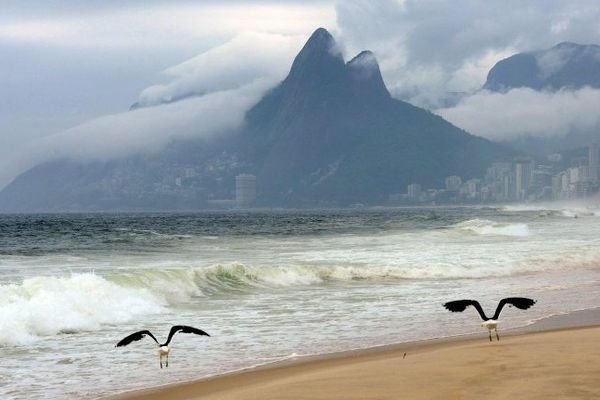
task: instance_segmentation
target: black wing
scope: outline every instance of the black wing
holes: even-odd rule
[[[493,319],[497,320],[504,306],[504,305],[508,304],[524,310],[528,309],[536,303],[536,301],[532,299],[519,297],[512,297],[510,298],[505,298],[500,301],[495,312]]]
[[[200,329],[188,326],[180,325],[175,325],[177,326],[172,326],[167,341],[165,345],[169,344],[172,338],[177,332],[198,334],[196,335],[210,336],[209,334]]]
[[[483,310],[478,301],[465,299],[466,300],[460,300],[448,302],[444,304],[445,308],[452,312],[462,312],[469,306],[473,306],[478,312],[482,319],[482,320],[486,321],[490,319],[485,315]]]
[[[116,347],[126,346],[127,345],[134,341],[138,341],[142,339],[143,337],[147,335],[151,337],[157,344],[159,344],[157,340],[151,332],[147,330],[143,330],[134,333],[126,337],[117,343]]]

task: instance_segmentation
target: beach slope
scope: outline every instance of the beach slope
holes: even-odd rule
[[[320,399],[357,399],[521,399],[585,399],[600,398],[600,326],[531,333],[504,337],[498,342],[489,343],[487,335],[474,339],[416,345],[352,353],[333,358],[314,360],[236,374],[149,391],[136,392],[117,397],[126,400],[191,399],[216,400]]]

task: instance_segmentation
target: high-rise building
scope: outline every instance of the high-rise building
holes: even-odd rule
[[[481,185],[481,180],[479,179],[470,179],[465,183],[466,191],[466,195],[471,199],[476,199],[478,196],[480,191]]]
[[[514,174],[508,174],[502,177],[501,184],[501,200],[514,200],[516,195],[514,191],[515,187],[514,182]]]
[[[419,200],[421,196],[421,185],[419,184],[414,183],[409,185],[408,186],[408,196],[409,200],[414,201],[419,201]]]
[[[511,194],[515,190],[510,186],[514,180],[512,164],[507,162],[496,162],[487,168],[484,180],[485,184],[489,187],[488,199],[498,201],[507,201],[512,199]]]
[[[558,153],[554,153],[547,156],[547,160],[551,162],[560,162],[562,159],[562,154]]]
[[[445,184],[446,190],[451,191],[458,191],[460,188],[462,184],[462,180],[460,176],[448,176],[445,180]]]
[[[236,204],[238,207],[242,207],[251,205],[255,200],[256,196],[256,176],[249,174],[241,174],[236,176]]]
[[[533,172],[533,160],[526,158],[521,159],[517,159],[514,164],[515,168],[515,192],[517,200],[526,200],[528,196]]]
[[[184,168],[184,177],[187,178],[192,178],[196,176],[197,174],[194,168],[191,168],[187,167],[189,168]]]
[[[581,181],[583,177],[582,169],[578,167],[572,167],[567,170],[569,175],[569,184],[573,184],[577,183]]]
[[[537,165],[533,171],[533,175],[532,180],[530,186],[534,193],[537,199],[541,199],[545,193],[552,193],[552,167],[545,165]]]
[[[588,159],[589,173],[589,177],[592,182],[597,182],[598,180],[599,171],[598,148],[597,144],[590,144],[588,148]]]

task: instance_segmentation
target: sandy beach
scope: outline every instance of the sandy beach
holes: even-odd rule
[[[600,398],[600,326],[564,328],[544,331],[527,332],[501,337],[500,341],[490,343],[485,334],[475,337],[396,346],[349,353],[228,375],[206,380],[125,394],[114,398],[123,400],[184,399],[230,400],[275,399],[511,399],[589,399]]]

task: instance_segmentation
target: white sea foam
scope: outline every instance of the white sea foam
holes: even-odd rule
[[[415,258],[409,259],[399,255],[395,263],[387,265],[383,262],[366,265],[249,265],[239,262],[212,265],[207,267],[185,268],[159,271],[153,270],[137,270],[133,272],[109,276],[109,280],[118,284],[151,291],[166,304],[175,304],[189,300],[192,296],[203,296],[230,291],[254,289],[259,290],[286,287],[323,284],[327,282],[380,281],[401,281],[405,279],[451,279],[499,277],[546,270],[556,270],[593,267],[600,265],[600,251],[597,246],[590,245],[569,249],[558,249],[554,252],[545,254],[534,254],[529,257],[511,255],[504,257],[500,254],[491,254],[485,260],[480,253],[471,256],[466,250],[461,254],[455,254],[453,259],[427,258],[418,253]]]
[[[512,204],[510,205],[506,205],[501,207],[502,211],[511,212],[521,212],[540,211],[544,211],[556,209],[557,208],[539,204]]]
[[[522,237],[531,235],[528,225],[524,223],[500,223],[483,219],[472,219],[453,225],[453,228],[481,235],[490,235],[511,236]]]
[[[0,285],[0,346],[29,344],[39,337],[67,333],[98,330],[102,324],[127,322],[139,315],[159,312],[166,305],[161,298],[154,295],[146,288],[125,287],[110,282],[93,274],[80,274],[67,277],[37,277],[24,280],[21,284]]]
[[[65,333],[100,330],[104,324],[117,324],[135,320],[141,316],[164,312],[167,308],[189,302],[196,296],[204,297],[238,291],[260,291],[307,285],[319,285],[329,282],[349,284],[355,281],[372,282],[395,282],[399,284],[406,280],[435,279],[472,279],[509,276],[548,270],[573,270],[579,268],[596,268],[600,263],[600,251],[594,242],[579,246],[549,249],[544,252],[531,253],[526,252],[490,253],[477,247],[472,250],[462,245],[457,249],[445,248],[441,254],[430,254],[424,249],[410,249],[379,260],[374,259],[369,265],[319,264],[315,263],[279,265],[250,265],[238,262],[224,263],[206,266],[151,269],[131,269],[115,270],[103,275],[84,273],[65,276],[41,276],[25,279],[22,283],[0,285],[0,346],[10,346],[27,344],[41,337]],[[523,235],[523,229],[510,224],[498,227],[489,221],[472,220],[452,227],[456,229],[479,230],[478,235]]]
[[[149,270],[139,269],[132,271],[121,271],[105,276],[108,281],[121,287],[128,287],[137,290],[145,290],[152,294],[154,297],[159,299],[161,304],[177,304],[187,301],[194,296],[200,296],[203,294],[196,282],[196,274],[194,270],[189,268],[157,268]]]
[[[582,216],[595,217],[600,216],[600,211],[597,205],[592,206],[588,205],[566,202],[568,203],[525,204],[511,205],[502,206],[502,210],[508,212],[538,212],[542,216],[560,216],[570,218]]]

